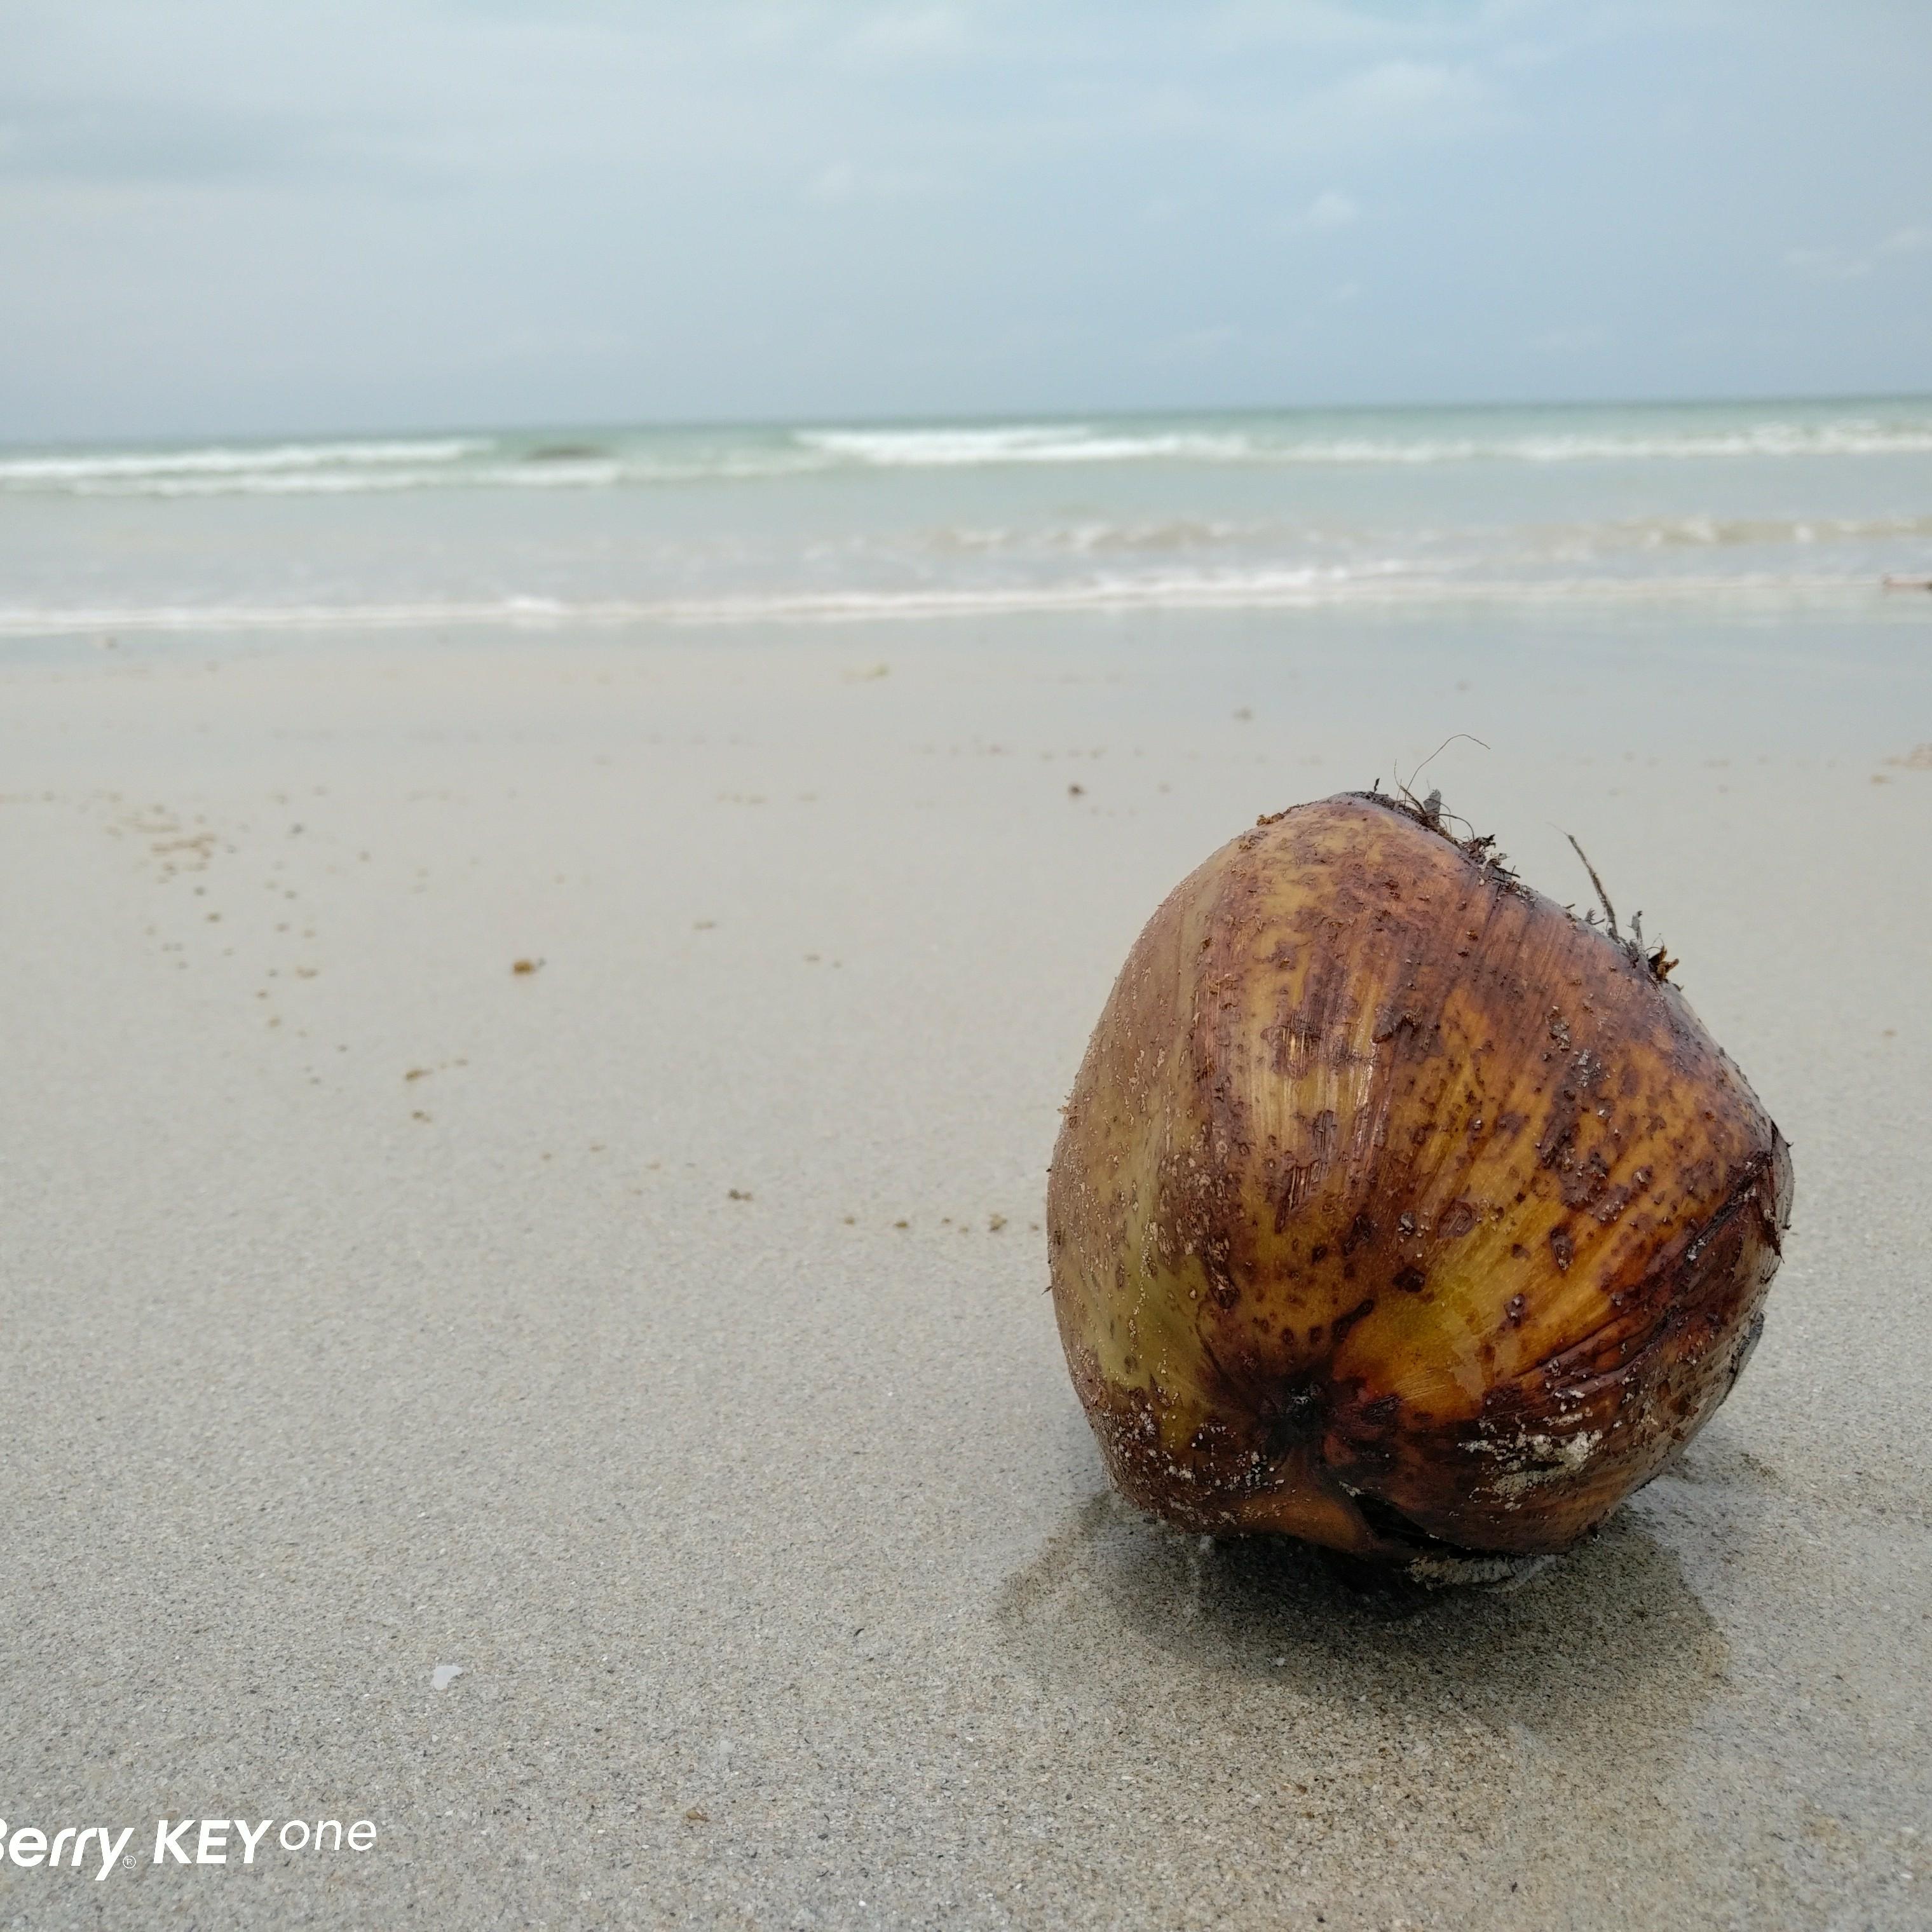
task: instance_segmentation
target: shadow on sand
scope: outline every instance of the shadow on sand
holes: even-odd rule
[[[1075,1700],[1156,1694],[1184,1700],[1204,1717],[1247,1708],[1263,1683],[1359,1729],[1373,1712],[1401,1724],[1454,1714],[1508,1736],[1568,1739],[1598,1757],[1666,1755],[1722,1680],[1727,1652],[1723,1635],[1686,1582],[1674,1555],[1630,1509],[1620,1512],[1598,1536],[1510,1588],[1426,1592],[1401,1584],[1376,1588],[1342,1574],[1322,1553],[1286,1540],[1214,1541],[1168,1530],[1107,1492],[1092,1496],[1003,1590],[995,1614],[1003,1649],[1043,1685]]]

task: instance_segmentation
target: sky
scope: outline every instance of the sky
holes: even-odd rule
[[[584,422],[798,419],[1360,404],[1895,393],[1932,391],[1932,7],[1916,0],[0,0],[0,442]]]

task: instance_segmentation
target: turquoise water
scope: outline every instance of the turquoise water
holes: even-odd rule
[[[1870,612],[1910,601],[1882,580],[1932,574],[1932,399],[1821,402],[1035,418],[994,422],[529,430],[130,448],[0,451],[0,635],[477,625],[777,623],[1064,611],[1564,605]]]

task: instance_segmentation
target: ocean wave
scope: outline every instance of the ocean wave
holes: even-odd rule
[[[286,444],[259,447],[220,446],[193,448],[0,457],[0,487],[124,482],[134,484],[199,478],[244,485],[249,479],[310,475],[322,478],[370,466],[380,471],[391,465],[452,464],[490,446],[480,438],[446,438]]]
[[[213,497],[354,496],[370,494],[396,494],[448,487],[460,479],[460,472],[398,469],[256,472],[236,475],[178,475],[87,477],[67,484],[59,494],[79,497],[170,500]],[[0,494],[21,487],[0,476]]]
[[[1092,555],[1157,554],[1221,547],[1239,542],[1279,542],[1284,537],[1303,539],[1308,533],[1276,525],[1180,517],[1116,522],[1096,518],[1072,524],[1030,526],[940,526],[922,532],[917,541],[922,548],[941,555],[999,556],[1051,554]]]
[[[1259,460],[1345,465],[1381,464],[1408,466],[1486,461],[1546,464],[1585,462],[1932,454],[1932,425],[1870,423],[1817,425],[1770,423],[1725,431],[1644,433],[1572,433],[1498,438],[1442,438],[1401,441],[1360,438],[1286,444],[1260,455]]]
[[[1932,515],[1899,514],[1880,517],[1725,518],[1710,515],[1629,519],[1602,524],[1574,526],[1572,538],[1600,549],[1690,550],[1762,546],[1804,546],[1840,542],[1932,538]]]
[[[607,488],[624,480],[619,466],[607,462],[551,462],[526,472],[509,465],[471,465],[432,469],[397,466],[257,471],[232,474],[86,477],[68,484],[64,494],[80,496],[175,499],[218,496],[294,496],[404,494],[418,490],[497,488],[550,490]],[[8,488],[8,479],[0,475],[0,492]]]
[[[1932,416],[1915,406],[1911,412],[1710,415],[1696,411],[1579,412],[1547,427],[1498,411],[1391,416],[1386,425],[1334,417],[1018,421],[1006,424],[610,431],[591,438],[502,434],[330,440],[124,451],[26,452],[0,455],[0,491],[96,496],[328,495],[435,489],[615,489],[779,480],[825,472],[955,472],[1005,468],[1118,466],[1409,469],[1486,464],[1523,466],[1932,455]]]
[[[380,457],[308,463],[262,460],[251,463],[230,462],[228,452],[193,452],[163,458],[0,459],[0,494],[38,493],[85,497],[183,498],[263,496],[336,496],[435,490],[581,490],[782,478],[828,468],[830,460],[806,452],[730,452],[688,460],[538,452],[508,460],[477,460],[487,443],[446,453],[450,446],[420,444],[382,448]]]
[[[375,602],[0,607],[0,637],[536,627],[814,623],[1160,610],[1223,610],[1498,603],[1503,604],[1843,602],[1883,594],[1870,576],[1750,574],[1698,577],[1491,578],[1412,573],[1403,563],[1394,562],[1352,569],[1309,567],[1236,572],[1148,573],[1054,583],[780,592],[676,598],[567,599],[528,596]]]
[[[1158,461],[1286,465],[1403,466],[1488,461],[1547,464],[1574,462],[1932,453],[1932,422],[1856,418],[1812,424],[1778,420],[1719,429],[1630,429],[1492,436],[1320,436],[1253,429],[1138,434],[1074,423],[967,429],[818,430],[794,433],[805,448],[866,467],[906,468]]]
[[[1626,555],[1733,548],[1802,549],[1843,544],[1932,540],[1932,514],[1731,518],[1705,513],[1473,529],[1450,524],[1409,532],[1406,542],[1446,566],[1448,552],[1461,551],[1472,562],[1486,556],[1492,570]],[[904,554],[908,548],[932,556],[1014,560],[1148,556],[1245,550],[1276,559],[1298,552],[1331,562],[1358,556],[1378,541],[1374,530],[1287,519],[1232,520],[1177,516],[1114,520],[1100,518],[1009,525],[944,524],[884,540],[858,538],[844,547],[857,554]]]
[[[802,448],[864,466],[890,468],[946,468],[1029,464],[1084,464],[1177,459],[1198,461],[1233,461],[1249,459],[1258,447],[1252,436],[1241,432],[1173,431],[1150,433],[1097,429],[1081,424],[1046,424],[987,428],[797,430],[793,434]]]

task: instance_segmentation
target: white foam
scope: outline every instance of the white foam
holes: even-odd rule
[[[382,448],[376,456],[307,463],[263,452],[250,460],[230,460],[231,452],[203,452],[159,456],[0,459],[0,494],[37,493],[90,497],[186,498],[229,496],[337,496],[445,489],[578,490],[782,478],[830,468],[833,459],[804,451],[734,452],[692,460],[637,457],[554,460],[540,464],[464,461],[490,446],[480,442],[469,448],[423,445]]]
[[[1769,606],[1825,600],[1836,604],[1879,596],[1878,585],[1865,575],[1750,575],[1660,578],[1456,578],[1410,572],[1393,562],[1350,571],[1312,568],[1123,575],[1052,584],[882,590],[866,589],[674,599],[563,600],[521,596],[492,599],[320,604],[220,604],[142,606],[0,607],[0,637],[525,627],[814,623],[1159,610],[1215,610],[1456,604],[1744,603]]]
[[[800,430],[796,437],[804,447],[866,466],[897,468],[1171,460],[1283,465],[1406,466],[1488,461],[1547,464],[1579,462],[1932,453],[1932,420],[1900,422],[1857,418],[1811,424],[1776,420],[1713,430],[1640,428],[1499,436],[1321,436],[1270,425],[1243,430],[1131,433],[1080,424],[1018,424],[982,428]]]
[[[945,525],[923,533],[922,548],[944,554],[985,555],[1045,554],[1092,556],[1170,553],[1228,545],[1234,542],[1292,539],[1304,532],[1279,524],[1244,524],[1184,517],[1118,522],[1098,518],[1072,524],[1048,524],[1031,528]]]
[[[1806,544],[1829,542],[1865,542],[1932,538],[1932,515],[1904,515],[1861,518],[1814,516],[1802,518],[1722,518],[1707,514],[1687,518],[1634,519],[1594,527],[1582,526],[1581,533],[1605,547],[1619,545],[1654,549]]]
[[[486,440],[464,438],[283,444],[272,446],[219,446],[171,450],[0,458],[0,485],[157,480],[196,476],[241,479],[308,471],[335,471],[357,466],[447,464],[490,446]]]
[[[307,441],[148,450],[28,453],[0,456],[0,491],[98,496],[333,495],[446,488],[530,490],[608,489],[711,482],[757,482],[830,470],[940,471],[1017,466],[1167,465],[1394,468],[1480,464],[1555,465],[1589,463],[1888,457],[1932,454],[1932,416],[1865,416],[1733,420],[1708,424],[1650,418],[1548,430],[1490,430],[1472,413],[1432,424],[1393,422],[1386,431],[1324,432],[1319,419],[1256,416],[1238,422],[1024,422],[989,425],[807,428],[792,430],[644,431],[617,440],[617,446],[536,461],[518,454],[515,439],[461,436]]]
[[[1244,433],[1182,432],[1138,434],[1097,430],[1088,425],[1048,424],[984,428],[802,430],[796,433],[797,442],[806,448],[878,467],[948,467],[1022,464],[1078,464],[1180,458],[1210,461],[1241,460],[1254,453],[1252,440]]]

